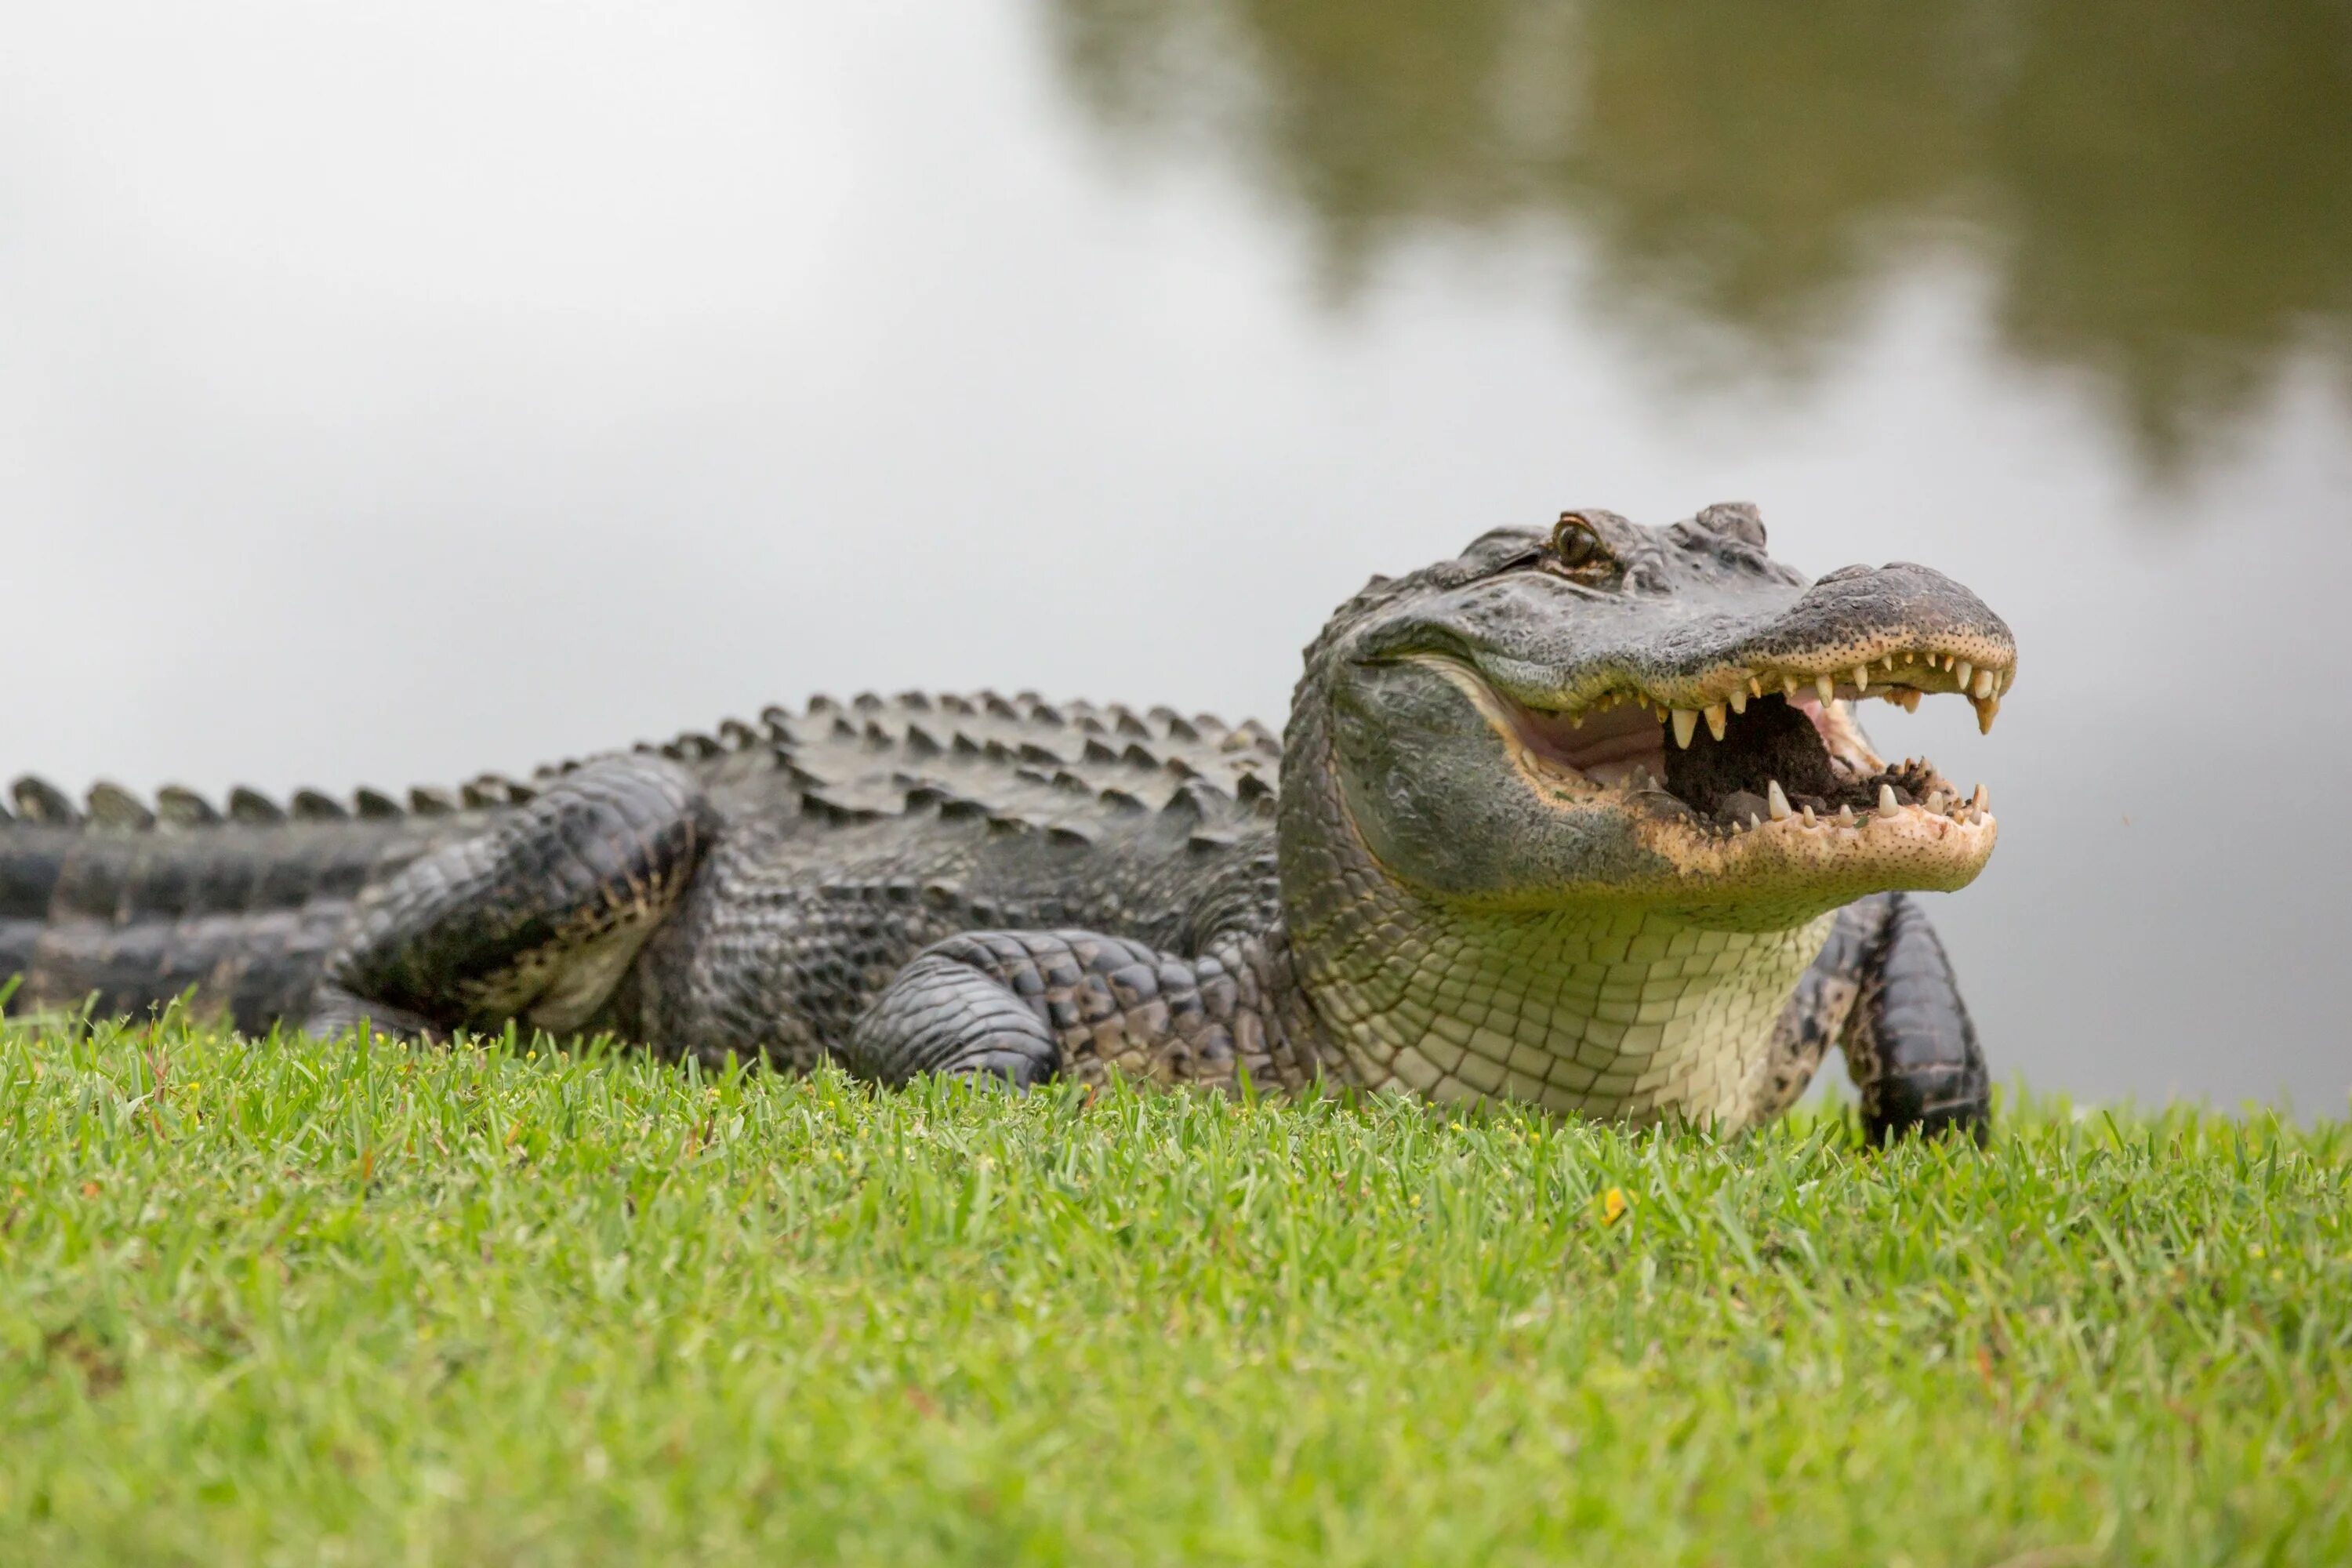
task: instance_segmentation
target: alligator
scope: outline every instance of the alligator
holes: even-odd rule
[[[1989,1074],[1946,955],[1913,891],[1958,889],[1984,867],[1997,834],[1982,785],[1964,795],[1927,762],[1878,756],[1853,715],[1860,700],[1961,695],[1988,731],[2016,671],[2011,631],[1969,589],[1921,565],[1850,566],[1812,580],[1772,558],[1755,507],[1725,502],[1661,529],[1582,508],[1547,528],[1490,531],[1456,556],[1396,578],[1373,577],[1312,640],[1284,735],[1174,711],[993,695],[831,699],[511,778],[343,800],[306,789],[284,805],[241,787],[220,808],[180,787],[146,801],[102,782],[80,804],[29,777],[0,815],[0,977],[21,977],[12,1006],[131,1016],[185,997],[247,1031],[372,1029],[425,1040],[504,1030],[614,1035],[670,1057],[809,1068],[828,1058],[884,1086],[943,1073],[1003,1087],[1110,1077],[1297,1094],[1324,1086],[1741,1131],[1786,1110],[1834,1045],[1843,1050],[1868,1134],[1987,1133]]]

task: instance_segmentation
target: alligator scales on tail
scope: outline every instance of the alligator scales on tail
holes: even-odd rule
[[[1942,949],[1907,889],[1960,888],[1984,866],[1997,831],[1981,791],[1964,797],[1923,761],[1887,766],[1851,716],[1854,700],[1961,693],[1988,726],[2015,668],[2009,629],[1964,586],[1914,564],[1847,568],[1812,582],[1770,559],[1755,510],[1723,504],[1661,531],[1585,510],[1547,532],[1492,531],[1454,559],[1365,587],[1310,646],[1285,737],[1160,710],[912,695],[811,707],[449,795],[296,796],[290,813],[241,790],[225,813],[174,789],[152,806],[102,784],[82,807],[31,779],[0,816],[0,977],[24,977],[13,1005],[139,1012],[188,991],[250,1031],[281,1021],[325,1029],[607,1031],[710,1061],[738,1052],[803,1068],[827,1056],[885,1083],[938,1071],[1033,1083],[1063,1075],[1305,1088],[1316,1080],[1642,1120],[1673,1115],[1746,1128],[1789,1107],[1834,1042],[1843,1049],[1873,1132],[1986,1124],[1988,1074]]]

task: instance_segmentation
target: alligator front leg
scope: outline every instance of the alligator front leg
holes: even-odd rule
[[[1923,909],[1910,896],[1889,893],[1885,925],[1862,971],[1860,993],[1842,1043],[1850,1074],[1859,1091],[1865,1131],[1874,1142],[1885,1142],[1907,1132],[1960,1132],[1981,1143],[1990,1133],[1990,1082],[1979,1043],[1948,957]]]
[[[1229,1083],[1234,1076],[1234,1032],[1241,1020],[1241,989],[1216,958],[1181,958],[1126,939],[1079,931],[971,932],[937,943],[908,963],[857,1023],[840,1055],[852,1072],[894,1086],[928,1072],[997,1080],[1025,1088],[1064,1075],[1093,1079],[1110,1069],[1171,1081]]]
[[[1840,1045],[1860,1097],[1865,1131],[1881,1144],[1908,1131],[1959,1131],[1982,1142],[1990,1126],[1990,1079],[1977,1037],[1947,956],[1923,910],[1905,893],[1867,897],[1842,910],[1822,953],[1801,982],[1778,1025],[1759,1120],[1783,1111],[1803,1090],[1831,1044]]]
[[[564,777],[475,837],[450,844],[419,859],[363,898],[303,1021],[312,1034],[346,1029],[364,1019],[386,1033],[436,1036],[453,1028],[496,1029],[513,1022],[559,1034],[577,1030],[594,1016],[646,938],[677,900],[709,840],[711,829],[698,785],[685,771],[660,758],[634,756],[594,762]]]

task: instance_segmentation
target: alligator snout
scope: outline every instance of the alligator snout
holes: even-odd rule
[[[1826,574],[1804,589],[1789,618],[1811,625],[1821,636],[1898,630],[1913,641],[1958,639],[1980,642],[1990,662],[2006,663],[2014,657],[2014,640],[2006,624],[1967,586],[1933,568],[1899,561],[1875,568],[1854,564]]]
[[[1958,656],[1979,668],[2013,669],[2017,650],[2009,626],[1967,586],[1933,569],[1909,563],[1892,563],[1876,568],[1854,564],[1829,574],[1804,588],[1786,608],[1741,639],[1734,656],[1747,662],[1794,663],[1843,669],[1914,649],[1929,648]]]

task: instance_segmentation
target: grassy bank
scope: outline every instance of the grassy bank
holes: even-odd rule
[[[1843,1121],[1825,1116],[1732,1144],[1496,1116],[1464,1123],[1406,1105],[1236,1105],[1186,1096],[875,1094],[838,1078],[707,1077],[627,1057],[260,1042],[169,1026],[155,1031],[0,1032],[0,1548],[21,1562],[635,1562],[656,1560],[1895,1563],[2352,1561],[2352,1131],[2177,1112],[2144,1120],[2019,1111],[1991,1148],[1858,1152]]]

